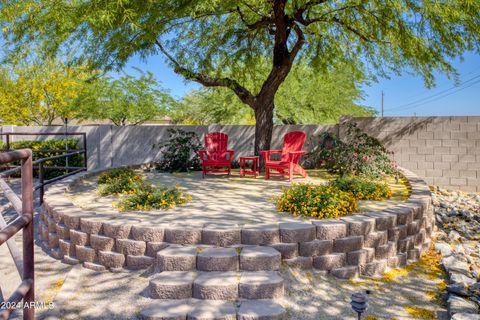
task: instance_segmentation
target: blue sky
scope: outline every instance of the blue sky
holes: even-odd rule
[[[473,79],[455,88],[454,80],[441,75],[437,76],[436,87],[432,89],[426,88],[421,77],[408,75],[394,76],[390,79],[381,79],[376,83],[364,87],[365,97],[360,103],[380,110],[382,89],[384,93],[384,102],[385,116],[397,116],[462,115],[480,115],[480,77],[474,78],[480,75],[480,54],[466,53],[463,62],[457,60],[453,63],[459,73],[459,77],[462,82]],[[161,56],[152,56],[146,62],[134,57],[130,60],[125,71],[129,73],[134,73],[133,67],[151,71],[175,97],[180,97],[188,91],[199,87],[196,83],[187,83],[167,66]]]

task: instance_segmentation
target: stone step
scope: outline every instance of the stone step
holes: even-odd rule
[[[240,269],[247,271],[272,271],[279,270],[281,262],[281,256],[280,252],[275,249],[270,247],[254,246],[249,246],[247,247],[243,247],[240,253]]]
[[[156,259],[156,264],[159,271],[223,271],[274,271],[280,269],[281,257],[281,253],[277,250],[271,247],[259,246],[249,246],[230,248],[220,247],[184,246],[170,246],[157,252]]]
[[[239,297],[245,299],[273,299],[282,297],[284,294],[284,282],[282,277],[277,272],[271,271],[262,271],[258,272],[242,272],[239,283]]]
[[[181,319],[204,320],[234,320],[238,319],[245,320],[281,320],[286,319],[286,313],[284,308],[280,305],[271,300],[251,301],[253,300],[241,300],[237,302],[230,301],[212,300],[184,299],[180,300],[159,300],[140,311],[140,318],[146,320],[177,320]]]
[[[238,254],[236,248],[224,248],[221,247],[217,248],[207,248],[198,253],[197,258],[197,269],[201,271],[237,271],[239,267],[239,259]]]
[[[203,272],[205,273],[200,273],[193,283],[193,297],[198,299],[213,300],[234,300],[238,298],[238,285],[239,275],[235,272]]]
[[[193,298],[205,300],[224,300],[249,299],[273,299],[282,297],[284,293],[284,286],[283,279],[276,271],[238,272],[216,272],[168,271],[164,271],[152,277],[149,283],[149,287],[150,297],[156,299],[186,299]]]

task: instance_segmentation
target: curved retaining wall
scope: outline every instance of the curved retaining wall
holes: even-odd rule
[[[75,180],[93,173],[81,173],[49,188],[44,197],[44,208],[40,215],[39,229],[40,237],[52,256],[70,264],[83,263],[84,267],[96,270],[116,270],[120,268],[139,269],[146,268],[155,263],[157,252],[171,245],[222,246],[260,245],[273,247],[281,253],[285,264],[305,269],[312,268],[322,270],[340,278],[351,278],[359,275],[370,276],[382,274],[389,268],[401,267],[410,262],[418,260],[421,254],[428,249],[435,222],[430,190],[424,181],[409,171],[403,170],[412,188],[411,196],[404,203],[382,211],[348,216],[339,219],[317,220],[309,220],[305,222],[246,225],[242,227],[219,225],[206,225],[202,228],[185,225],[157,226],[146,227],[96,219],[94,212],[87,212],[73,205],[64,194],[69,185]]]

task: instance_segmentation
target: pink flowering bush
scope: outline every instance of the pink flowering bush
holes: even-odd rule
[[[349,123],[345,136],[341,140],[337,138],[332,134],[329,134],[323,138],[329,140],[328,147],[324,146],[325,142],[322,142],[317,149],[310,153],[310,159],[315,159],[315,167],[325,168],[331,172],[341,175],[360,175],[372,178],[378,178],[387,175],[395,175],[398,173],[396,165],[392,159],[393,152],[388,151],[378,140],[366,134],[353,123]]]

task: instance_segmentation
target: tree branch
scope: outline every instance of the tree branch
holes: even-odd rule
[[[363,34],[337,18],[338,17],[334,17],[333,16],[332,21],[340,25],[349,31],[353,33],[366,42],[374,42],[377,40],[375,39],[369,38],[369,37]]]
[[[255,98],[247,89],[242,86],[236,81],[232,79],[228,78],[216,78],[205,75],[200,73],[196,73],[181,66],[175,58],[167,52],[159,40],[155,40],[155,44],[157,45],[159,49],[167,58],[174,66],[175,73],[182,75],[185,79],[195,81],[207,87],[225,87],[229,88],[239,97],[241,101],[253,107]]]
[[[274,22],[273,18],[266,16],[261,16],[263,17],[259,20],[253,23],[248,23],[245,18],[245,17],[239,7],[237,6],[236,10],[239,14],[240,18],[245,25],[249,30],[255,30],[265,26],[267,26],[273,23]]]

